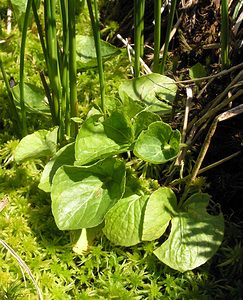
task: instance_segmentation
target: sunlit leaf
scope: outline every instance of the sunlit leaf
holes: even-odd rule
[[[71,143],[60,149],[55,155],[45,166],[41,176],[40,182],[38,186],[41,189],[46,192],[50,192],[51,190],[51,186],[52,180],[56,172],[61,166],[66,165],[71,165],[73,164],[75,160],[74,153],[74,143]]]
[[[161,121],[155,122],[149,125],[148,130],[142,131],[137,140],[134,147],[134,154],[138,157],[144,160],[154,164],[161,164],[166,162],[174,158],[178,155],[180,148],[180,133],[178,130],[174,130],[167,124]]]
[[[216,215],[211,215],[206,211],[210,198],[208,194],[197,193],[190,197],[186,202],[180,212],[172,218],[171,225],[171,231],[167,240],[158,248],[153,253],[164,263],[172,268],[182,272],[196,268],[208,261],[216,252],[222,241],[224,233],[224,219],[222,214]]]
[[[25,136],[19,143],[15,150],[15,152],[14,157],[16,162],[21,162],[25,160],[39,158],[43,157],[52,156],[54,155],[56,151],[57,141],[57,128],[53,129],[55,130],[49,131],[45,130],[41,130],[37,131],[32,134]]]
[[[122,100],[126,99],[127,97],[140,102],[149,110],[155,112],[163,113],[167,113],[171,111],[172,105],[176,94],[177,88],[174,80],[168,77],[159,74],[153,73],[136,78],[131,80],[127,80],[123,82],[120,86],[119,90],[119,94]]]
[[[151,241],[156,239],[163,235],[168,226],[171,219],[175,214],[175,211],[177,203],[176,197],[173,191],[169,188],[164,187],[159,189],[152,193],[147,202],[145,212],[143,227],[143,234],[142,239],[144,240]]]
[[[89,163],[98,159],[100,159],[125,151],[130,145],[133,139],[133,134],[128,121],[123,114],[118,112],[114,112],[114,113],[104,121],[102,116],[98,115],[92,116],[83,123],[76,139],[75,147],[75,151],[76,165],[81,165]]]
[[[131,246],[141,242],[142,238],[142,228],[144,213],[145,206],[148,196],[140,196],[134,194],[134,195],[120,200],[115,204],[107,214],[105,218],[105,226],[103,230],[108,239],[113,243],[117,245],[126,246]]]
[[[98,225],[102,222],[107,211],[115,204],[117,200],[121,198],[124,192],[125,186],[125,166],[122,161],[113,159],[100,161],[94,165],[86,167],[63,166],[58,169],[53,179],[51,192],[52,204],[52,211],[58,228],[62,230],[71,230],[94,227]]]

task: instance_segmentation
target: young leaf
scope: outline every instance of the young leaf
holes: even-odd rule
[[[128,97],[134,100],[138,100],[147,107],[150,111],[154,112],[163,113],[167,113],[171,111],[171,106],[176,94],[177,88],[174,80],[166,76],[155,73],[153,73],[136,78],[131,80],[127,80],[123,82],[120,86],[119,90],[119,94],[122,100]]]
[[[137,114],[145,109],[145,105],[140,101],[137,101],[132,99],[127,96],[126,96],[122,99],[122,103],[121,108],[127,117],[131,119],[135,117]]]
[[[178,155],[180,147],[180,133],[178,130],[174,130],[167,124],[161,121],[155,122],[150,125],[146,131],[142,131],[137,140],[134,147],[134,154],[145,161],[155,164],[161,164],[166,162],[174,158]]]
[[[114,205],[116,201],[122,197],[125,187],[125,165],[123,161],[112,159],[108,159],[106,160],[100,161],[94,165],[86,167],[63,166],[58,169],[53,179],[51,192],[52,204],[52,211],[58,228],[62,230],[72,230],[84,228],[91,228],[97,226],[102,222],[107,211]]]
[[[198,62],[189,69],[189,75],[191,79],[199,78],[207,76],[207,73],[204,66]]]
[[[46,164],[41,176],[40,182],[38,186],[41,189],[46,192],[50,192],[51,190],[51,186],[52,180],[56,172],[61,166],[66,165],[71,165],[73,164],[75,160],[74,153],[74,143],[72,143],[67,145],[60,149],[50,161]]]
[[[169,237],[161,246],[154,251],[154,254],[164,263],[172,268],[182,272],[193,269],[203,264],[213,256],[222,242],[224,231],[224,221],[222,213],[216,216],[208,214],[206,208],[211,197],[207,194],[198,193],[191,196],[185,203],[183,207],[183,211],[178,212],[178,214],[172,218],[172,225]]]
[[[19,163],[25,160],[39,158],[47,156],[52,156],[54,155],[56,151],[57,139],[57,128],[53,129],[55,130],[49,131],[45,130],[41,130],[37,131],[32,134],[25,136],[20,142],[16,148],[15,151],[14,157],[16,162]]]
[[[149,195],[141,196],[135,194],[131,196],[120,200],[109,210],[105,217],[105,226],[103,230],[108,239],[113,243],[117,245],[126,246],[131,246],[141,242],[142,238],[142,230],[145,205]]]
[[[143,228],[143,232],[142,239],[145,241],[151,241],[156,239],[163,235],[168,226],[171,219],[175,215],[175,211],[177,203],[176,197],[174,193],[170,188],[163,187],[156,190],[158,191],[153,192],[146,204],[144,219]]]

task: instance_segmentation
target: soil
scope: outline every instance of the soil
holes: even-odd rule
[[[206,173],[207,180],[210,184],[208,191],[211,194],[214,201],[221,204],[222,209],[225,214],[229,215],[233,213],[243,221],[243,208],[242,204],[243,200],[243,131],[243,119],[241,114],[231,120],[222,122],[218,127],[210,145],[204,164],[207,165],[224,158],[241,150],[241,154]]]

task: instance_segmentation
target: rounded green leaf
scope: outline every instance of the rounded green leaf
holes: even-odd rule
[[[100,224],[103,220],[106,213],[123,194],[125,189],[125,166],[122,161],[113,159],[101,161],[89,167],[85,167],[63,166],[59,168],[54,176],[51,189],[52,207],[52,211],[58,228],[62,230],[72,230],[84,228],[91,228]]]
[[[134,147],[134,154],[138,157],[145,161],[155,164],[161,164],[173,159],[178,155],[180,148],[180,140],[181,136],[179,130],[174,130],[167,124],[161,121],[151,123],[146,131],[142,131],[137,140]]]
[[[148,200],[146,205],[143,226],[143,232],[142,239],[145,241],[151,241],[156,239],[163,235],[168,226],[171,219],[175,214],[175,211],[177,203],[176,197],[174,193],[171,189],[166,187],[162,187],[152,193]]]
[[[155,73],[136,78],[131,80],[127,80],[123,82],[120,86],[119,90],[119,94],[122,100],[126,99],[128,97],[134,100],[138,100],[146,106],[150,111],[162,113],[167,113],[171,111],[172,106],[171,106],[176,94],[177,88],[176,84],[174,80],[166,76]]]
[[[113,111],[109,117],[105,119],[104,124],[103,122],[105,132],[108,138],[110,138],[120,145],[130,145],[133,141],[133,135],[132,126],[130,120],[126,117],[124,113],[117,111]]]
[[[57,128],[53,129],[55,130],[49,131],[45,130],[41,130],[37,131],[32,134],[25,136],[19,143],[15,150],[14,158],[17,163],[21,162],[25,160],[39,158],[47,156],[52,156],[54,155],[56,151],[57,139]]]
[[[145,206],[148,196],[140,196],[135,194],[131,196],[120,200],[108,211],[105,217],[105,226],[103,230],[108,239],[113,243],[117,245],[126,246],[131,246],[141,242],[142,234],[142,226]]]
[[[129,147],[133,140],[133,132],[129,121],[122,112],[115,111],[107,118],[103,122],[103,118],[99,115],[94,115],[85,121],[82,125],[76,139],[75,150],[75,155],[76,161],[75,165],[81,165],[116,154],[122,152],[126,151]]]
[[[224,219],[222,214],[216,215],[216,216],[208,214],[206,208],[208,205],[210,198],[208,194],[197,193],[190,197],[183,206],[183,211],[178,212],[178,214],[172,218],[171,225],[172,225],[169,237],[161,246],[154,251],[154,254],[164,263],[172,268],[182,272],[196,268],[208,261],[216,252],[222,241],[224,233]]]

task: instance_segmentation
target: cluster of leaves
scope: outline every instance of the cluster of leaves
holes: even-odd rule
[[[93,110],[82,124],[74,143],[70,143],[56,152],[57,128],[51,131],[44,130],[38,131],[22,139],[15,151],[15,160],[19,162],[30,159],[46,156],[52,157],[45,167],[40,182],[39,187],[46,192],[51,192],[52,204],[52,211],[58,228],[62,230],[73,230],[94,228],[100,225],[108,239],[116,245],[131,246],[144,241],[152,241],[158,239],[164,234],[171,223],[171,231],[168,240],[153,252],[163,262],[173,268],[182,272],[193,269],[204,263],[215,253],[223,238],[223,215],[214,216],[209,215],[206,210],[210,199],[209,195],[198,193],[191,196],[183,204],[178,206],[176,196],[170,188],[162,187],[152,192],[145,189],[128,171],[128,165],[122,156],[123,153],[131,152],[143,162],[155,164],[164,164],[173,159],[178,155],[180,148],[180,132],[171,128],[169,124],[162,122],[158,114],[170,113],[172,103],[176,92],[176,86],[172,79],[158,74],[151,74],[139,78],[124,82],[119,89],[120,100],[106,118],[97,111]]]
[[[0,176],[0,189],[9,195],[9,203],[0,214],[0,223],[1,237],[8,242],[27,263],[42,289],[44,298],[51,299],[109,299],[115,297],[122,299],[208,299],[212,298],[221,299],[234,295],[235,299],[240,299],[241,292],[240,287],[240,271],[232,269],[232,264],[236,267],[240,267],[235,256],[235,262],[229,263],[229,259],[234,258],[225,250],[232,242],[236,245],[235,237],[239,238],[242,228],[241,223],[226,222],[226,235],[225,242],[211,262],[193,272],[189,271],[183,274],[172,270],[154,259],[153,251],[157,243],[153,242],[143,243],[129,248],[112,246],[104,236],[99,237],[88,253],[82,256],[74,254],[70,251],[69,233],[60,232],[53,221],[49,199],[46,194],[37,188],[40,174],[33,163],[28,162],[18,166],[11,164],[11,168],[1,167]],[[9,255],[7,251],[2,249],[0,253],[0,299],[24,299],[29,297],[35,299],[35,290],[29,281],[27,276],[24,284],[22,273],[16,261]],[[9,145],[1,146],[1,153],[6,153]],[[218,277],[209,274],[216,268]],[[5,195],[1,193],[1,198]]]

